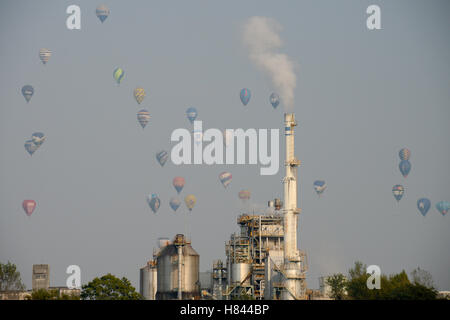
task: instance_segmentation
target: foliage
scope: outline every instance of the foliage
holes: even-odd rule
[[[347,284],[347,280],[345,276],[341,273],[337,273],[328,277],[326,280],[326,284],[330,286],[331,288],[331,296],[333,299],[340,300],[344,299]]]
[[[81,299],[86,300],[142,300],[143,296],[136,292],[134,287],[131,284],[129,280],[124,277],[120,279],[108,273],[100,278],[96,278],[87,284],[82,286]]]
[[[416,283],[428,288],[434,288],[434,285],[431,274],[429,272],[418,267],[411,272],[412,283]]]
[[[25,285],[22,282],[20,274],[17,270],[16,265],[8,261],[6,264],[0,263],[0,291],[21,291],[25,289]]]
[[[73,294],[74,295],[61,294],[60,296],[58,289],[52,289],[48,290],[44,289],[40,289],[36,290],[33,290],[31,294],[32,295],[27,296],[26,300],[80,300],[80,296]]]

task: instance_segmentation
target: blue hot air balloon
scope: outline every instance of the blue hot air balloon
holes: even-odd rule
[[[244,105],[245,106],[247,105],[251,97],[251,93],[249,89],[245,88],[243,88],[240,92],[240,97],[241,101]]]
[[[34,93],[34,88],[30,85],[24,85],[21,90],[22,94],[26,100],[28,102],[29,102]]]
[[[270,102],[272,105],[274,109],[278,106],[280,102],[280,98],[278,94],[276,93],[272,93],[270,96]]]
[[[397,201],[400,201],[403,196],[404,192],[404,187],[401,185],[394,185],[392,189],[392,192],[394,196]]]
[[[222,183],[225,188],[231,183],[232,178],[232,174],[229,172],[223,172],[219,174],[219,179],[221,183]]]
[[[450,202],[446,201],[441,201],[436,204],[436,208],[444,217],[450,209]]]
[[[422,198],[417,201],[417,207],[423,216],[425,216],[430,208],[431,204],[430,200],[426,198]]]
[[[175,211],[178,209],[181,204],[181,200],[179,198],[173,197],[170,199],[170,203],[169,203],[171,208]]]
[[[411,169],[411,165],[409,161],[407,160],[402,160],[399,165],[399,169],[402,174],[405,178],[407,177]]]
[[[197,117],[198,114],[196,108],[192,107],[191,107],[187,109],[186,112],[187,117],[191,123],[193,123]]]
[[[106,19],[109,16],[110,12],[107,6],[105,5],[101,5],[96,8],[96,14],[97,16],[100,20],[103,23]]]
[[[24,145],[27,152],[31,155],[33,155],[33,153],[37,150],[38,146],[32,141],[34,140],[27,140]]]
[[[314,183],[314,188],[316,192],[319,196],[324,192],[326,188],[326,184],[325,181],[321,180],[316,180]]]
[[[37,147],[40,147],[45,140],[46,139],[45,135],[41,132],[37,132],[32,134],[32,140]]]
[[[163,150],[156,154],[156,158],[160,165],[163,166],[164,166],[168,159],[168,157],[169,157],[167,152]]]
[[[152,194],[147,197],[147,201],[150,207],[154,213],[156,213],[160,206],[160,200],[157,195],[158,194]]]

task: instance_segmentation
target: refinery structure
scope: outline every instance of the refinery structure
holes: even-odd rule
[[[301,211],[297,203],[297,171],[300,161],[295,157],[294,146],[294,128],[297,124],[293,113],[286,113],[284,117],[286,149],[285,160],[285,176],[283,180],[284,200],[276,199],[269,201],[270,214],[241,213],[237,218],[239,233],[233,233],[225,244],[226,261],[218,260],[213,262],[211,272],[199,273],[199,256],[184,235],[177,234],[172,241],[168,239],[160,239],[158,249],[153,252],[153,258],[140,271],[140,292],[147,299],[214,299],[218,300],[244,298],[274,300],[301,300],[308,299],[306,281],[307,262],[305,253],[297,248],[298,217]]]

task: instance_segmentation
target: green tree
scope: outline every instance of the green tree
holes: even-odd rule
[[[22,291],[25,289],[25,285],[22,282],[20,274],[17,270],[16,265],[8,261],[6,264],[0,263],[0,291]]]
[[[27,300],[80,300],[79,296],[75,294],[71,295],[63,294],[60,295],[58,289],[48,289],[50,290],[43,289],[39,289],[38,290],[34,290],[31,294],[26,297]]]
[[[411,272],[412,283],[419,284],[425,287],[430,288],[434,288],[434,282],[430,273],[429,272],[418,267]]]
[[[347,280],[345,276],[341,273],[337,273],[330,276],[326,279],[326,284],[330,286],[331,288],[331,298],[335,299],[336,300],[340,300],[344,299],[347,285]]]
[[[134,287],[131,284],[129,280],[124,277],[120,279],[108,273],[100,278],[96,278],[87,284],[82,286],[81,299],[86,300],[143,300],[143,296],[136,292]]]

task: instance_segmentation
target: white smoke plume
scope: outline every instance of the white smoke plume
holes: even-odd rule
[[[261,69],[269,74],[275,87],[283,100],[283,104],[289,109],[292,109],[294,104],[294,92],[296,85],[296,76],[294,72],[295,65],[287,55],[275,51],[282,46],[283,43],[278,33],[282,30],[281,25],[273,19],[266,17],[255,16],[248,19],[244,26],[243,41],[249,50],[249,58]]]

